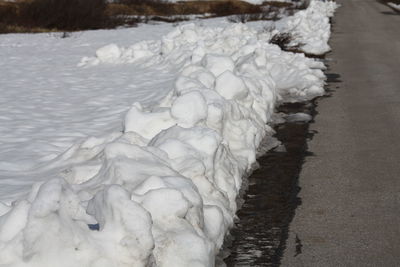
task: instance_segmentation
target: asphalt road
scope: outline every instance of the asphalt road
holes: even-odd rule
[[[295,217],[291,223],[289,237],[285,254],[282,260],[282,266],[400,266],[400,15],[375,0],[337,0],[342,6],[335,16],[331,44],[333,52],[328,55],[330,68],[329,72],[339,74],[341,82],[334,82],[329,85],[334,91],[331,97],[318,100],[318,114],[310,129],[317,132],[309,143],[309,151],[315,155],[307,158],[300,175],[302,205],[297,208]]]

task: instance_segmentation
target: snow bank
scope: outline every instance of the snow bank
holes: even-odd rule
[[[166,97],[157,105],[145,108],[136,102],[125,116],[124,131],[99,138],[89,138],[68,151],[58,159],[69,162],[68,167],[53,179],[35,185],[27,198],[16,201],[10,205],[0,204],[0,265],[40,267],[52,266],[89,266],[93,267],[118,266],[213,266],[225,235],[232,225],[237,208],[236,199],[244,176],[250,172],[256,162],[257,149],[264,138],[273,134],[273,130],[268,126],[276,104],[285,101],[302,101],[324,94],[324,65],[303,55],[284,52],[277,46],[268,43],[272,33],[259,32],[242,24],[236,24],[223,28],[204,27],[189,24],[178,27],[158,41],[145,41],[124,49],[114,44],[98,49],[95,57],[82,59],[81,66],[104,64],[126,64],[140,60],[145,64],[171,64],[181,69],[174,86]]]
[[[390,2],[386,4],[388,5],[388,6],[394,9],[399,12],[400,12],[400,4],[397,4]]]
[[[296,38],[294,45],[300,44],[302,49],[306,53],[316,55],[322,55],[330,51],[330,47],[328,44],[331,32],[331,26],[329,21],[329,17],[333,17],[334,13],[338,6],[337,2],[331,1],[323,1],[313,0],[307,9],[298,12],[293,16],[286,18],[285,25],[283,30],[287,32],[291,32]]]

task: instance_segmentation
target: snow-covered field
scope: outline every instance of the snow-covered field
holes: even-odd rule
[[[0,174],[0,200],[15,199],[14,194],[26,193],[34,181],[47,179],[40,170],[46,169],[51,161],[75,143],[89,136],[96,136],[112,131],[122,130],[121,119],[134,101],[139,101],[145,105],[155,103],[165,96],[172,86],[178,70],[166,65],[147,67],[139,65],[106,65],[96,68],[81,68],[77,67],[82,57],[92,54],[96,49],[112,41],[122,45],[128,45],[146,39],[157,39],[174,28],[170,23],[156,26],[146,25],[136,28],[128,29],[72,33],[71,37],[62,39],[60,34],[10,34],[0,36]],[[23,185],[27,186],[21,191]]]
[[[312,1],[308,9],[278,23],[275,32],[263,32],[263,21],[249,24],[230,24],[220,19],[210,20],[176,26],[170,24],[142,25],[138,28],[77,33],[66,39],[51,35],[0,35],[0,266],[94,266],[213,266],[226,233],[232,225],[236,210],[236,199],[243,179],[255,166],[257,153],[262,140],[272,140],[273,131],[269,126],[276,105],[282,102],[307,100],[324,94],[324,64],[303,55],[285,52],[268,42],[278,30],[292,29],[308,53],[323,53],[329,51],[328,40],[330,32],[328,18],[337,6],[331,2]]]

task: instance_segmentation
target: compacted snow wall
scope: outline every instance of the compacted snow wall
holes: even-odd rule
[[[83,59],[80,65],[88,67],[100,64],[170,64],[182,68],[174,87],[163,101],[156,106],[145,108],[136,102],[125,116],[124,130],[98,138],[91,137],[82,143],[75,145],[57,159],[68,163],[68,167],[53,179],[33,186],[30,195],[9,205],[0,203],[0,266],[62,267],[81,266],[101,267],[120,266],[212,266],[226,234],[232,225],[237,208],[236,201],[243,177],[251,171],[256,161],[256,154],[262,140],[274,133],[268,125],[277,103],[288,101],[302,101],[322,95],[325,77],[322,63],[299,54],[284,52],[277,46],[269,44],[272,33],[256,31],[242,24],[233,24],[224,28],[205,27],[189,24],[178,27],[161,40],[141,42],[128,48],[122,48],[112,44],[97,50],[96,57]],[[323,2],[328,9],[330,2]]]
[[[290,32],[297,38],[292,45],[300,45],[302,50],[307,54],[316,55],[322,55],[330,51],[330,47],[328,44],[331,32],[331,26],[329,18],[333,16],[335,11],[338,6],[335,1],[311,1],[308,8],[298,12],[293,16],[288,17],[284,19],[284,31]]]

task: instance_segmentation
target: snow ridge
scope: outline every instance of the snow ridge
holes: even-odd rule
[[[146,109],[136,102],[125,116],[124,131],[99,138],[91,137],[67,151],[59,160],[70,162],[69,167],[52,180],[35,185],[27,198],[16,201],[10,206],[0,203],[0,265],[5,266],[61,267],[82,266],[100,267],[119,266],[214,266],[215,256],[221,247],[226,233],[232,225],[237,208],[236,201],[243,177],[251,171],[256,161],[256,154],[262,140],[274,132],[268,125],[277,103],[288,101],[301,101],[324,95],[324,64],[303,55],[281,51],[279,47],[268,43],[272,33],[259,32],[240,23],[223,28],[204,27],[188,24],[176,28],[161,40],[142,42],[126,49],[112,44],[98,50],[95,57],[83,59],[80,65],[89,67],[100,64],[127,64],[140,61],[144,64],[174,64],[182,68],[172,90],[160,104]]]
[[[335,11],[339,6],[335,1],[311,1],[309,7],[306,9],[298,12],[293,16],[286,18],[284,31],[290,32],[295,35],[296,39],[294,45],[300,44],[303,51],[308,54],[317,55],[321,55],[325,54],[331,50],[328,43],[331,32],[331,26],[329,18],[333,17]]]

